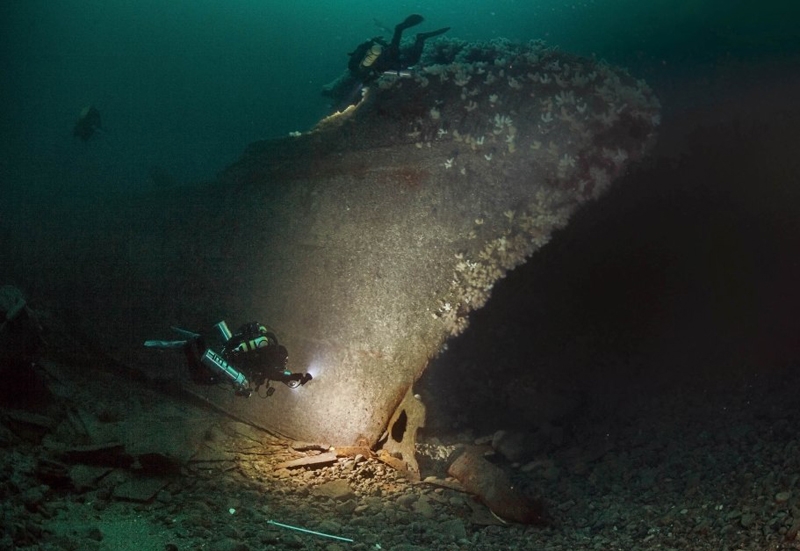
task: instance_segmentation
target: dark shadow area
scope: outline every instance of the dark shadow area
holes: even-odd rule
[[[571,417],[586,415],[590,404],[610,411],[617,403],[675,392],[720,393],[751,378],[764,378],[800,359],[800,344],[796,337],[797,313],[800,309],[800,216],[800,190],[797,186],[800,168],[795,144],[800,143],[800,111],[792,101],[800,86],[775,78],[770,85],[728,92],[713,106],[667,108],[659,144],[650,160],[636,167],[599,202],[587,205],[540,253],[496,285],[486,307],[472,315],[470,328],[431,365],[418,386],[429,405],[428,432],[432,434],[473,429],[480,433],[503,428],[534,430],[543,425],[569,425]]]

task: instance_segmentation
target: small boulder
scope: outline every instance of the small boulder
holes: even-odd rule
[[[345,501],[349,499],[354,499],[355,495],[347,481],[342,479],[339,479],[324,483],[314,488],[313,493],[319,496],[329,498],[338,501]]]

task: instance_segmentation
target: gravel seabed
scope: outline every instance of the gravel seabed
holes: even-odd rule
[[[22,439],[5,424],[0,427],[2,520],[0,549],[76,550],[80,549],[245,550],[493,550],[765,550],[800,549],[800,453],[797,428],[800,418],[796,396],[799,380],[795,369],[734,382],[725,391],[711,392],[688,388],[685,393],[649,394],[616,402],[612,411],[586,411],[575,419],[557,445],[523,464],[510,464],[498,459],[521,490],[543,500],[553,521],[546,527],[474,523],[477,518],[487,519],[472,496],[428,481],[412,483],[373,457],[343,457],[323,468],[278,469],[278,463],[320,451],[295,451],[290,443],[234,422],[209,433],[208,440],[220,454],[190,461],[149,503],[133,503],[114,499],[114,485],[131,473],[116,469],[85,491],[53,488],[36,479],[37,465],[52,454],[47,445]],[[446,458],[462,444],[473,444],[477,435],[464,431],[454,435],[424,435],[418,447],[424,477],[444,477]],[[273,521],[345,539],[338,539],[283,527],[268,522]],[[136,392],[128,388],[122,394],[129,398]]]

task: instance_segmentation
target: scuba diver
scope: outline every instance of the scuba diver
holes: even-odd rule
[[[178,341],[167,341],[149,340],[144,343],[144,347],[165,349],[180,348],[185,352],[191,378],[194,383],[202,385],[215,385],[226,381],[233,385],[236,395],[248,397],[266,384],[266,396],[270,396],[276,391],[269,383],[275,381],[283,383],[292,389],[304,385],[313,378],[309,373],[294,373],[287,369],[288,359],[287,349],[278,343],[276,335],[258,322],[245,323],[235,334],[231,333],[225,321],[221,321],[215,325],[223,341],[222,353],[219,354],[206,345],[204,337],[199,334],[174,327],[172,329],[187,339]]]
[[[348,66],[349,72],[363,83],[368,83],[376,79],[386,71],[401,71],[419,63],[426,39],[441,35],[448,31],[450,26],[426,33],[418,33],[413,44],[409,47],[401,49],[400,44],[404,31],[423,22],[423,16],[413,13],[395,27],[392,40],[387,44],[383,37],[375,37],[359,45],[353,52],[349,53],[350,59]]]
[[[433,31],[417,34],[412,45],[402,48],[400,43],[404,31],[423,22],[424,18],[417,14],[412,14],[402,22],[395,26],[391,41],[387,43],[383,37],[375,37],[360,44],[354,51],[349,53],[348,71],[332,83],[323,87],[322,95],[335,99],[338,106],[346,106],[352,103],[357,103],[356,99],[363,86],[378,79],[385,72],[401,72],[417,64],[421,58],[426,40],[447,32],[450,26]]]
[[[90,105],[84,108],[75,124],[73,132],[73,136],[81,139],[82,141],[87,142],[98,130],[102,130],[101,119],[99,111],[93,106]]]

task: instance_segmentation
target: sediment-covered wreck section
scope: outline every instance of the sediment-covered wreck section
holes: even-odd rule
[[[645,84],[608,65],[566,55],[537,44],[515,45],[504,42],[478,44],[441,40],[432,46],[425,67],[411,76],[387,75],[369,87],[357,108],[322,121],[313,131],[286,140],[256,144],[221,178],[220,188],[236,191],[226,211],[234,213],[245,207],[252,218],[244,235],[258,236],[249,250],[256,253],[239,261],[250,275],[236,306],[228,305],[231,314],[259,316],[278,329],[290,349],[294,367],[309,365],[315,381],[289,396],[282,392],[267,400],[236,401],[231,404],[241,414],[288,434],[342,444],[375,443],[387,427],[389,441],[413,440],[413,432],[424,414],[409,396],[410,387],[446,339],[465,329],[468,312],[485,304],[495,281],[542,246],[578,205],[602,193],[630,160],[643,155],[658,123],[658,103]],[[223,241],[229,224],[220,223],[220,234],[203,240],[214,244]]]
[[[110,298],[102,307],[85,313],[95,333],[118,357],[159,374],[179,371],[180,357],[141,348],[144,338],[169,337],[169,324],[207,330],[223,318],[232,326],[255,319],[270,325],[289,350],[291,368],[310,371],[315,379],[300,389],[279,388],[270,398],[242,398],[221,387],[194,389],[226,409],[261,426],[300,439],[346,446],[384,444],[396,457],[413,462],[414,431],[424,420],[424,406],[410,394],[412,385],[447,339],[465,330],[469,312],[485,304],[495,282],[545,244],[553,231],[565,225],[574,209],[603,193],[629,162],[645,155],[659,121],[659,103],[645,83],[603,62],[568,55],[540,44],[478,43],[442,40],[431,43],[423,66],[409,75],[385,75],[368,88],[358,106],[323,120],[312,131],[255,144],[211,186],[145,198],[102,223],[94,223],[94,253],[120,274],[119,282],[96,277],[90,288]],[[127,247],[102,247],[121,220],[126,220]],[[114,301],[124,288],[125,302]]]

